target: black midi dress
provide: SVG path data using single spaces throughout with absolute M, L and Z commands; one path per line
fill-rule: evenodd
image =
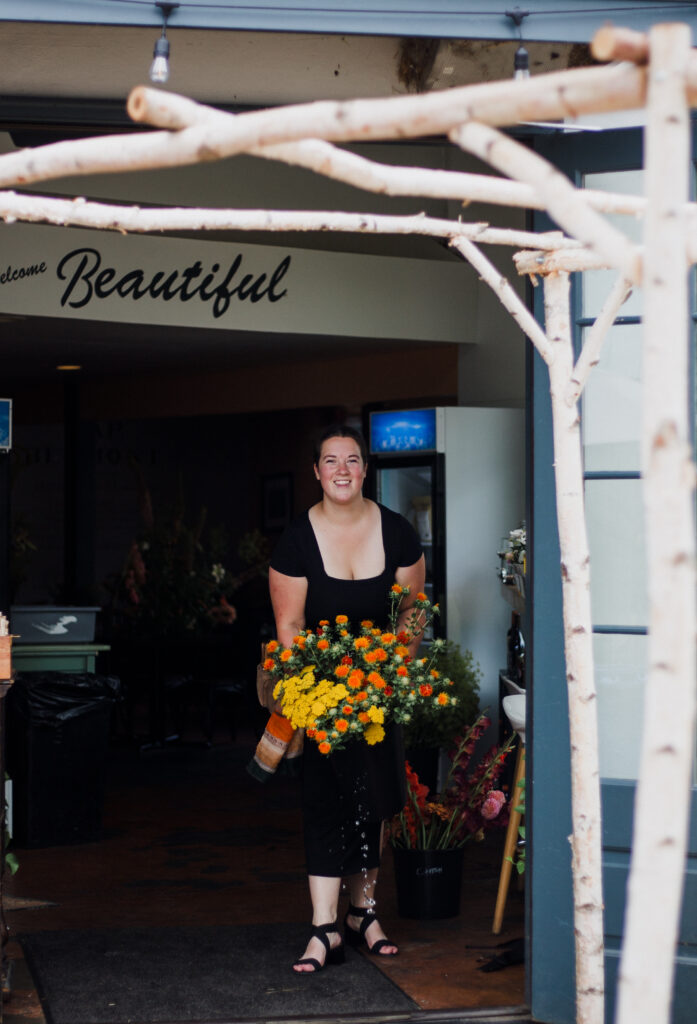
M 379 865 L 381 822 L 402 810 L 406 797 L 402 729 L 394 723 L 388 723 L 384 740 L 373 747 L 358 739 L 342 750 L 326 755 L 320 753 L 315 743 L 306 741 L 303 754 L 302 797 L 304 839 L 308 874 L 341 878 Z M 305 608 L 305 625 L 313 630 L 322 618 L 333 622 L 338 614 L 347 615 L 354 633 L 363 619 L 370 619 L 383 629 L 388 625 L 389 595 L 397 568 L 415 565 L 422 553 L 417 534 L 404 517 L 380 505 L 385 566 L 381 575 L 367 579 L 349 580 L 330 577 L 325 571 L 319 547 L 307 511 L 294 520 L 284 532 L 270 561 L 273 569 L 284 575 L 307 577 L 308 587 Z

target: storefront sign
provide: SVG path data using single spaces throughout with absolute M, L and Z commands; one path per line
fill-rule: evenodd
M 417 260 L 269 246 L 236 244 L 26 225 L 1 226 L 0 313 L 237 330 L 461 342 L 471 296 L 464 264 L 440 260 Z

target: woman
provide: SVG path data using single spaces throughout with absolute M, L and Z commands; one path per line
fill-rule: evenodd
M 315 628 L 319 621 L 345 613 L 354 627 L 367 618 L 386 627 L 390 588 L 395 580 L 415 595 L 424 588 L 425 560 L 415 531 L 403 517 L 363 497 L 362 489 L 366 474 L 367 453 L 363 437 L 350 427 L 341 426 L 325 430 L 315 452 L 314 472 L 322 488 L 322 499 L 287 528 L 272 557 L 269 581 L 278 639 L 286 647 L 303 627 Z M 386 937 L 376 917 L 374 893 L 378 874 L 382 821 L 401 810 L 405 801 L 404 756 L 400 728 L 391 724 L 382 743 L 370 747 L 359 741 L 327 756 L 320 754 L 315 744 L 305 744 L 302 791 L 305 848 L 313 913 L 311 938 L 303 956 L 292 967 L 298 973 L 313 973 L 344 958 L 344 949 L 336 918 L 342 877 L 346 879 L 351 902 L 345 921 L 345 938 L 353 944 L 365 941 L 372 954 L 394 956 L 399 950 Z M 410 617 L 412 598 L 400 610 L 400 625 Z

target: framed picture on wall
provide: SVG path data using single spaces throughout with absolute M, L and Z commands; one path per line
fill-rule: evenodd
M 262 479 L 262 527 L 263 531 L 281 530 L 290 522 L 293 512 L 293 479 L 290 473 L 266 475 Z
M 0 451 L 9 451 L 12 446 L 12 399 L 0 399 Z

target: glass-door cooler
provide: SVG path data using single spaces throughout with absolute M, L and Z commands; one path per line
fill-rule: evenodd
M 431 601 L 439 605 L 440 614 L 434 618 L 433 629 L 424 639 L 446 635 L 446 606 L 445 505 L 444 455 L 436 450 L 435 409 L 370 413 L 368 428 L 370 454 L 369 471 L 369 493 L 381 504 L 401 514 L 412 524 L 418 535 L 425 555 L 426 569 L 425 591 Z

